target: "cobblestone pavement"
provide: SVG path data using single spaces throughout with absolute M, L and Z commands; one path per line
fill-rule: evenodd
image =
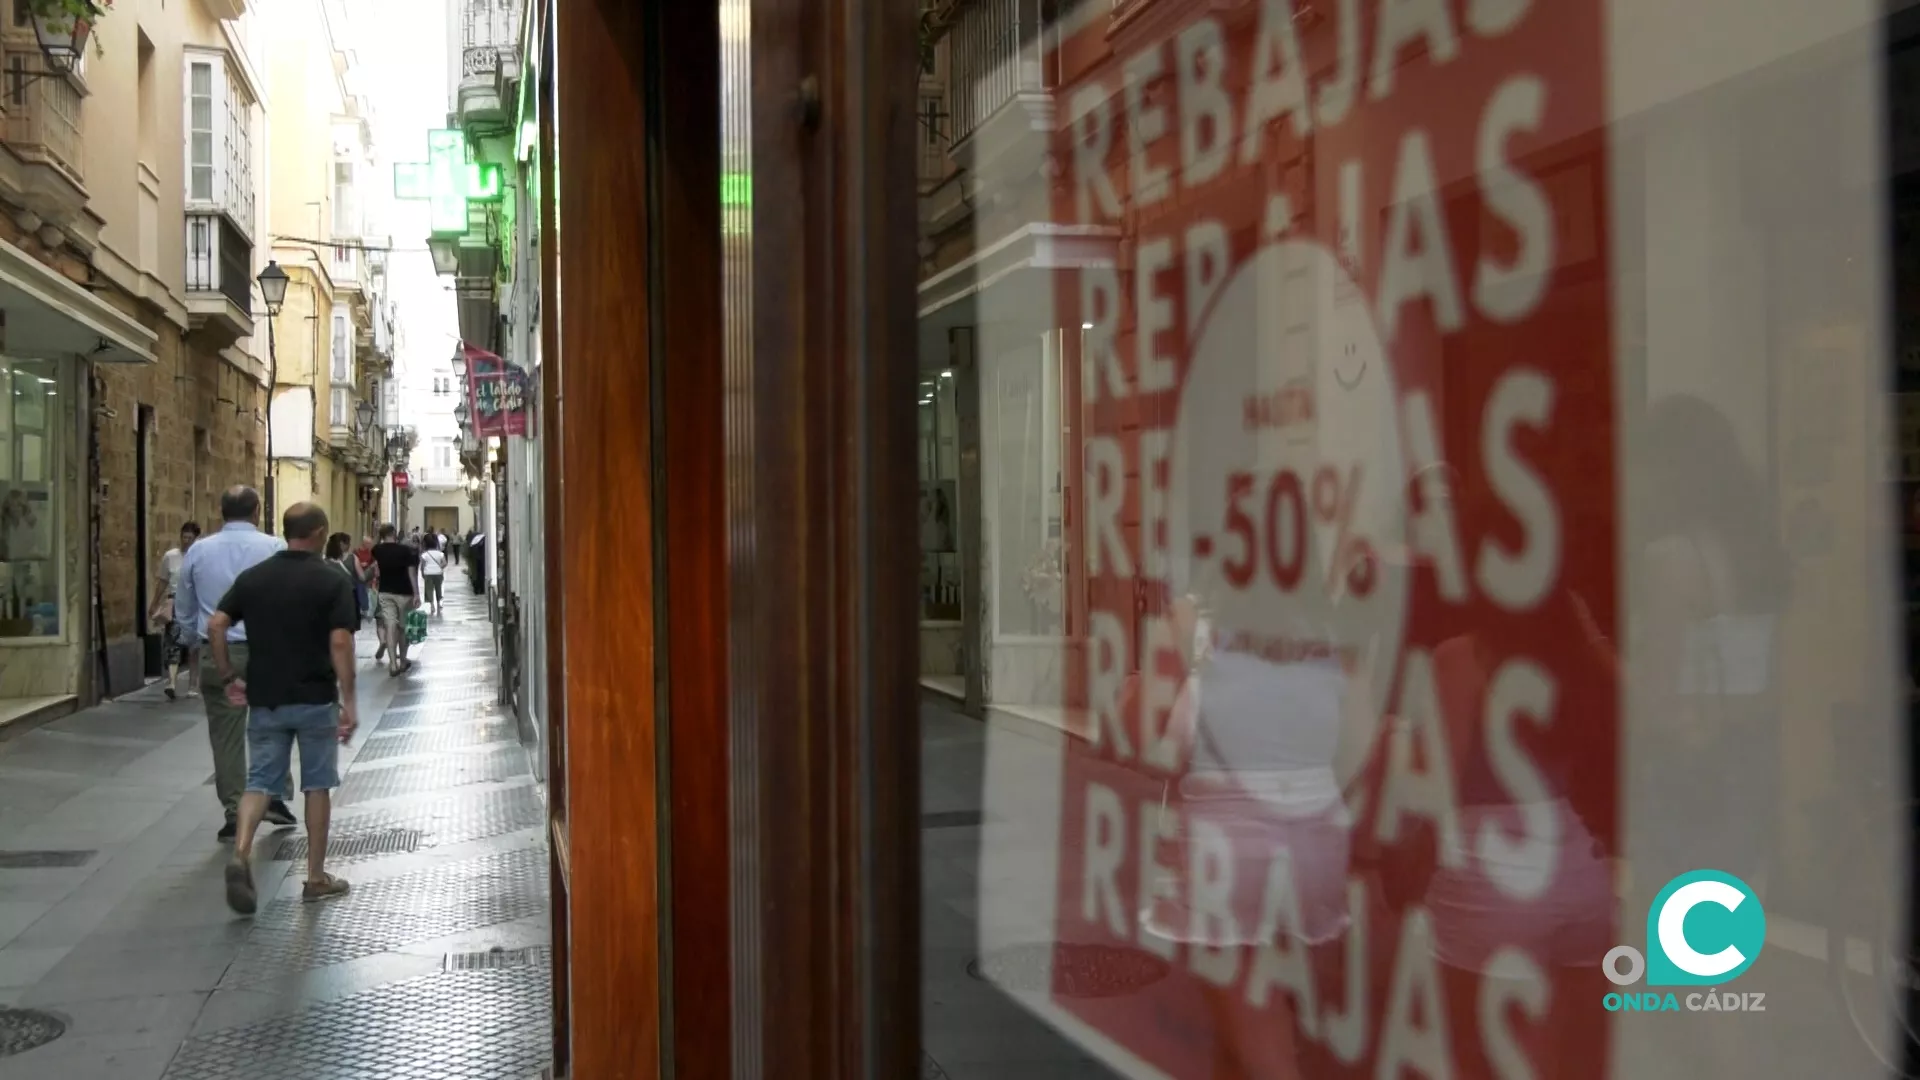
M 461 576 L 409 675 L 394 680 L 373 663 L 371 634 L 360 636 L 362 732 L 344 753 L 345 780 L 336 797 L 328 868 L 353 882 L 349 897 L 320 905 L 298 901 L 306 839 L 302 828 L 264 832 L 255 851 L 261 910 L 250 920 L 230 914 L 222 901 L 218 806 L 212 799 L 204 722 L 198 701 L 167 702 L 154 688 L 0 743 L 0 943 L 0 1014 L 21 1008 L 23 1038 L 0 1042 L 0 1078 L 152 1080 L 495 1080 L 530 1080 L 546 1065 L 550 1046 L 547 868 L 543 805 L 511 719 L 493 700 L 494 669 L 484 607 Z

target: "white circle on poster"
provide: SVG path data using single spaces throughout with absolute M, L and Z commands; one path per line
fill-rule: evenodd
M 1182 393 L 1170 463 L 1168 543 L 1174 592 L 1193 595 L 1208 616 L 1214 648 L 1260 655 L 1277 662 L 1331 653 L 1347 660 L 1367 659 L 1375 702 L 1383 704 L 1394 674 L 1407 614 L 1408 577 L 1403 558 L 1406 471 L 1399 432 L 1399 405 L 1394 374 L 1366 297 L 1331 251 L 1312 240 L 1286 239 L 1268 244 L 1241 265 L 1221 289 L 1196 340 Z

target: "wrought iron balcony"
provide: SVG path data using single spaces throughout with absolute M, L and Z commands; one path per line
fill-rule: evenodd
M 251 244 L 224 212 L 192 212 L 185 215 L 185 287 L 191 323 L 195 331 L 203 331 L 227 344 L 253 332 L 251 301 L 253 278 Z
M 976 0 L 956 7 L 947 35 L 952 144 L 957 146 L 967 141 L 984 125 L 1023 94 L 1043 95 L 1047 88 L 1043 76 L 1045 46 L 1039 31 L 1044 24 L 1041 0 Z
M 461 74 L 456 93 L 456 106 L 460 126 L 473 132 L 501 128 L 510 123 L 514 101 L 511 88 L 520 75 L 519 34 L 524 0 L 465 0 L 462 23 Z

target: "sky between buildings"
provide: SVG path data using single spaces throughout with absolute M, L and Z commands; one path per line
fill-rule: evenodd
M 377 166 L 364 197 L 373 210 L 374 230 L 390 235 L 394 250 L 389 257 L 389 294 L 396 304 L 396 377 L 407 387 L 453 353 L 457 338 L 457 321 L 450 279 L 436 276 L 425 243 L 430 224 L 425 204 L 392 198 L 393 164 L 425 160 L 427 131 L 446 126 L 448 110 L 448 5 L 442 0 L 344 0 L 348 23 L 343 42 L 355 52 L 360 71 L 358 88 L 371 102 Z

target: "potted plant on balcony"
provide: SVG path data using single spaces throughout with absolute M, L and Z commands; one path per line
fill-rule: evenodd
M 83 55 L 92 30 L 112 4 L 112 0 L 25 0 L 26 9 L 31 18 L 37 42 L 50 67 L 63 72 L 70 71 Z M 94 38 L 95 52 L 103 51 L 100 43 Z

